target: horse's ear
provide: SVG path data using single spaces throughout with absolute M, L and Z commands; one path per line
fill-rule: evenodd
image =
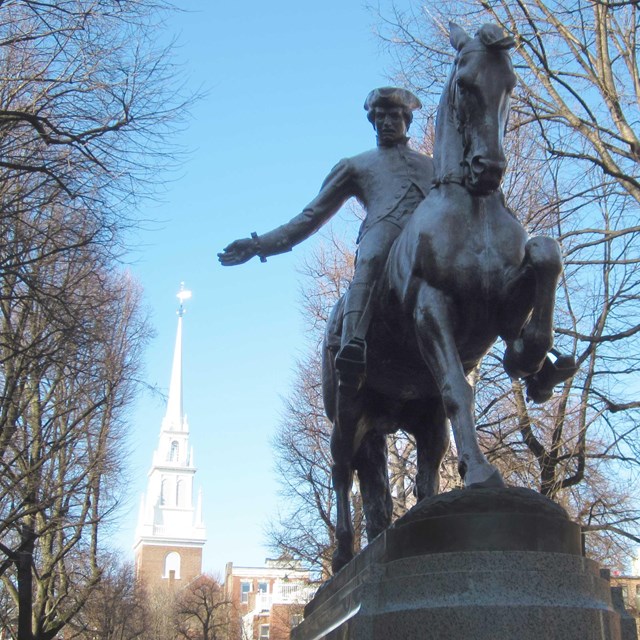
M 510 36 L 505 34 L 502 28 L 495 24 L 489 24 L 491 23 L 482 25 L 477 34 L 484 45 L 490 48 L 504 50 L 509 49 L 515 46 L 515 40 Z
M 450 42 L 453 47 L 459 52 L 465 44 L 471 40 L 470 36 L 466 32 L 462 27 L 453 22 L 449 22 L 450 34 Z

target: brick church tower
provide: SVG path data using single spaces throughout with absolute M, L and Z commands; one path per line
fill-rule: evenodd
M 142 498 L 134 546 L 136 578 L 150 590 L 165 584 L 175 589 L 185 586 L 202 573 L 202 551 L 206 538 L 205 528 L 202 519 L 202 501 L 200 492 L 194 507 L 193 483 L 196 470 L 192 448 L 189 444 L 189 428 L 182 404 L 182 327 L 184 311 L 184 301 L 191 297 L 191 293 L 182 287 L 179 294 L 178 324 L 166 414 L 162 422 L 158 445 L 153 455 L 152 465 L 148 475 L 147 492 Z

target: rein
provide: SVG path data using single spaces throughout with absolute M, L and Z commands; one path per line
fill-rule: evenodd
M 441 185 L 456 184 L 466 188 L 467 178 L 467 171 L 464 169 L 469 165 L 464 159 L 468 150 L 468 146 L 466 130 L 466 126 L 459 116 L 458 110 L 456 106 L 457 90 L 454 80 L 456 73 L 459 55 L 454 62 L 454 67 L 450 76 L 448 88 L 447 108 L 453 115 L 454 124 L 463 141 L 463 160 L 460 164 L 461 168 L 461 175 L 450 174 L 440 177 L 434 177 L 432 189 L 437 188 Z

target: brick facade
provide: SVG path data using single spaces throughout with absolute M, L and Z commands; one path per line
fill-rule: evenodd
M 149 545 L 143 543 L 137 547 L 135 556 L 136 576 L 137 580 L 147 588 L 151 590 L 158 586 L 175 582 L 177 588 L 183 587 L 202 574 L 202 547 L 189 547 L 164 545 Z M 177 552 L 180 557 L 180 577 L 170 576 L 164 576 L 166 556 L 172 552 Z
M 295 563 L 267 559 L 265 567 L 234 567 L 232 563 L 227 564 L 225 575 L 225 597 L 231 604 L 232 614 L 230 640 L 289 640 L 292 627 L 296 626 L 301 620 L 304 606 L 314 593 L 309 573 L 303 570 Z
M 622 595 L 626 611 L 635 619 L 640 638 L 640 576 L 616 575 L 611 575 L 610 582 L 612 587 L 622 587 Z

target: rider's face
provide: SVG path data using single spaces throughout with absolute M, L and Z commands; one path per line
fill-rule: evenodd
M 383 146 L 392 146 L 405 140 L 407 132 L 407 127 L 402 108 L 398 107 L 376 107 L 376 111 L 374 124 L 378 137 L 379 144 Z

